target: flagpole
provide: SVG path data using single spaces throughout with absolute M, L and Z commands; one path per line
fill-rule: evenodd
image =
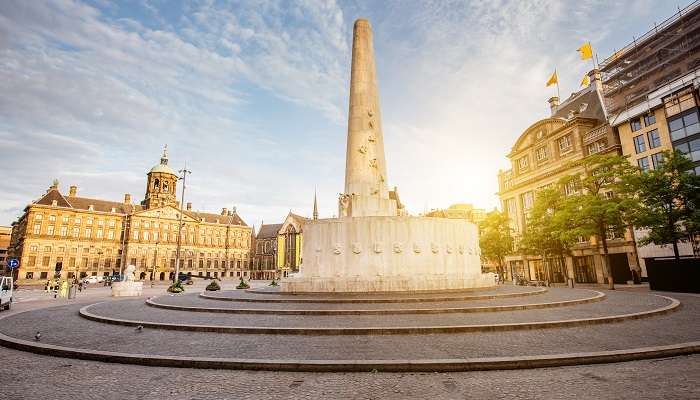
M 557 93 L 557 98 L 558 96 L 560 103 L 561 101 L 560 91 L 559 87 L 558 76 L 556 68 L 555 69 L 555 73 L 557 77 L 556 81 Z

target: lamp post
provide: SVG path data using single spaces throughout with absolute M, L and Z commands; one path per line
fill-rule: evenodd
M 124 280 L 123 273 L 123 268 L 126 262 L 127 255 L 125 246 L 128 232 L 129 225 L 129 216 L 125 216 L 122 231 L 121 250 L 120 267 L 119 265 L 120 271 L 120 280 Z
M 183 222 L 183 208 L 185 196 L 186 182 L 186 176 L 192 172 L 187 170 L 186 163 L 183 169 L 178 171 L 182 176 L 177 179 L 182 179 L 182 186 L 180 207 L 178 226 L 177 246 L 176 251 L 175 269 L 175 273 L 173 279 L 173 283 L 178 282 L 179 272 L 180 257 L 181 247 L 181 242 Z

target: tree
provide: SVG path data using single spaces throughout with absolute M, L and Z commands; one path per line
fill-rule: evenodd
M 570 220 L 566 215 L 566 200 L 560 186 L 553 186 L 537 191 L 533 206 L 529 211 L 524 231 L 519 242 L 519 251 L 525 254 L 538 254 L 542 256 L 543 262 L 547 270 L 547 279 L 552 280 L 553 278 L 547 255 L 556 256 L 564 269 L 564 278 L 568 278 L 565 265 L 565 256 L 569 253 L 569 249 L 574 243 L 576 237 L 570 234 Z
M 621 187 L 629 196 L 633 196 L 639 200 L 639 207 L 630 210 L 630 219 L 635 227 L 649 230 L 646 237 L 640 240 L 640 244 L 672 245 L 675 258 L 679 260 L 678 242 L 691 239 L 694 234 L 700 231 L 700 177 L 693 172 L 694 163 L 679 151 L 673 152 L 664 152 L 662 164 L 649 171 L 639 171 L 626 177 L 622 182 Z
M 613 154 L 595 154 L 572 163 L 570 167 L 577 167 L 581 169 L 579 173 L 563 178 L 560 183 L 566 187 L 571 194 L 565 201 L 563 218 L 568 221 L 570 235 L 587 237 L 596 236 L 598 244 L 603 245 L 601 251 L 610 289 L 615 289 L 609 259 L 607 240 L 608 232 L 620 233 L 630 225 L 625 219 L 627 212 L 635 207 L 636 202 L 634 198 L 620 195 L 620 182 L 626 182 L 626 177 L 637 172 L 625 157 Z
M 499 273 L 505 272 L 504 261 L 505 257 L 513 253 L 513 241 L 512 230 L 508 216 L 496 210 L 487 214 L 486 219 L 479 224 L 480 236 L 480 245 L 482 256 L 486 259 L 498 262 Z

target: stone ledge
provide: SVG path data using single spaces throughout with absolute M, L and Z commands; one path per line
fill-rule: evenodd
M 539 368 L 622 362 L 648 359 L 672 357 L 691 354 L 700 353 L 700 341 L 681 343 L 677 344 L 608 351 L 534 356 L 451 359 L 400 360 L 271 360 L 162 356 L 110 352 L 66 347 L 23 340 L 0 334 L 0 344 L 6 347 L 38 354 L 66 358 L 148 366 L 208 369 L 257 370 L 312 372 L 369 372 L 373 371 L 388 372 L 445 372 Z
M 277 303 L 408 303 L 454 301 L 479 300 L 487 300 L 501 298 L 521 297 L 542 294 L 547 292 L 547 288 L 539 288 L 541 289 L 519 292 L 498 294 L 434 297 L 379 298 L 364 298 L 364 299 L 321 297 L 314 299 L 303 299 L 285 298 L 273 299 L 251 298 L 243 298 L 216 296 L 208 295 L 200 292 L 199 297 L 212 300 L 244 302 Z
M 601 317 L 537 322 L 514 323 L 479 325 L 398 327 L 335 328 L 321 328 L 251 327 L 177 324 L 152 322 L 104 317 L 93 314 L 87 311 L 92 305 L 82 307 L 79 312 L 79 316 L 93 321 L 110 324 L 128 326 L 141 326 L 154 329 L 242 334 L 316 335 L 379 335 L 412 334 L 460 333 L 469 332 L 488 332 L 522 330 L 557 328 L 604 324 L 644 318 L 669 313 L 677 310 L 681 304 L 678 300 L 666 296 L 652 295 L 669 300 L 672 304 L 652 310 L 640 312 Z
M 590 303 L 600 301 L 606 297 L 604 293 L 597 291 L 592 291 L 596 295 L 589 297 L 578 299 L 544 303 L 534 303 L 513 305 L 445 308 L 401 309 L 367 309 L 345 310 L 304 310 L 248 309 L 223 308 L 169 305 L 156 302 L 151 299 L 146 300 L 146 304 L 153 307 L 171 310 L 195 312 L 229 313 L 232 314 L 261 314 L 284 315 L 378 315 L 401 314 L 427 314 L 460 313 L 495 312 L 562 307 L 574 305 Z

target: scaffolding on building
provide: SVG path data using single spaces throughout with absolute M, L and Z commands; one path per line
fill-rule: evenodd
M 694 0 L 693 2 L 673 15 L 650 30 L 621 49 L 616 51 L 600 64 L 605 105 L 608 115 L 613 116 L 646 100 L 647 94 L 683 75 L 700 68 L 700 0 Z

